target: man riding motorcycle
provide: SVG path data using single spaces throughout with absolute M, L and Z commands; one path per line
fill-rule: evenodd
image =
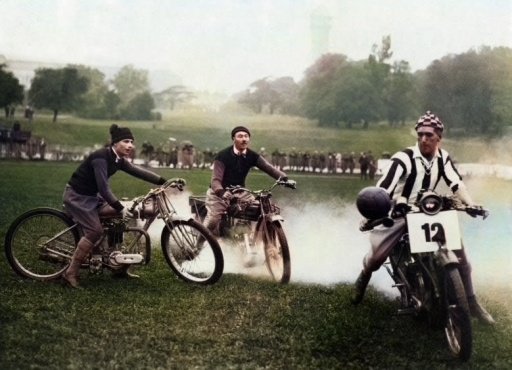
M 405 221 L 404 217 L 414 203 L 420 190 L 430 189 L 435 190 L 442 180 L 463 203 L 470 206 L 474 204 L 461 177 L 457 171 L 447 151 L 440 148 L 444 126 L 441 120 L 435 115 L 428 111 L 419 118 L 415 126 L 417 134 L 417 144 L 396 153 L 392 156 L 390 165 L 379 180 L 377 186 L 385 189 L 395 203 L 390 215 L 396 220 L 392 227 L 374 229 L 371 233 L 378 233 L 381 242 L 367 253 L 363 261 L 363 268 L 355 283 L 355 289 L 352 299 L 352 304 L 359 304 L 362 300 L 373 271 L 378 270 L 405 231 Z M 471 266 L 468 261 L 465 253 L 463 248 L 456 253 L 460 261 L 459 270 L 466 292 L 471 314 L 482 322 L 491 325 L 495 323 L 494 319 L 477 301 L 474 291 L 471 276 Z

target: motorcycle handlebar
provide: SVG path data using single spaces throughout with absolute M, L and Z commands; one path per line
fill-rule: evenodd
M 369 231 L 380 225 L 382 225 L 386 227 L 390 227 L 394 225 L 394 221 L 392 218 L 388 217 L 378 219 L 374 220 L 367 220 L 363 222 L 360 226 L 360 231 Z
M 271 187 L 267 189 L 254 191 L 240 186 L 239 185 L 235 186 L 228 186 L 226 189 L 232 193 L 234 194 L 240 192 L 248 192 L 253 194 L 257 194 L 271 191 L 274 187 L 278 185 L 286 187 L 292 189 L 297 189 L 296 182 L 297 181 L 291 180 L 283 180 L 279 179 L 275 181 L 275 182 Z
M 485 209 L 480 206 L 469 206 L 465 208 L 465 212 L 471 216 L 474 217 L 480 216 L 484 219 L 486 219 L 489 215 L 490 214 L 488 210 Z

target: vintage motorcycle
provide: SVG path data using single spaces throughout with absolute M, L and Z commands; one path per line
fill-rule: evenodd
M 223 272 L 224 263 L 222 251 L 215 237 L 203 226 L 192 218 L 181 217 L 177 213 L 170 196 L 174 189 L 183 190 L 186 183 L 182 178 L 170 179 L 163 185 L 150 191 L 145 195 L 137 198 L 127 205 L 134 217 L 124 219 L 117 213 L 100 212 L 100 218 L 104 228 L 103 237 L 98 242 L 82 267 L 93 273 L 99 273 L 106 269 L 116 272 L 121 272 L 131 267 L 147 265 L 151 258 L 151 242 L 147 230 L 157 218 L 163 220 L 164 226 L 161 235 L 161 245 L 164 257 L 172 270 L 179 278 L 185 281 L 200 284 L 212 284 L 219 280 Z M 77 224 L 63 211 L 51 208 L 36 208 L 21 215 L 10 225 L 5 238 L 5 251 L 8 262 L 14 271 L 22 277 L 45 281 L 58 279 L 66 269 L 82 234 L 81 227 Z
M 485 219 L 490 212 L 480 207 L 471 207 L 465 206 L 453 196 L 442 196 L 430 190 L 421 192 L 414 208 L 405 216 L 405 232 L 390 253 L 388 261 L 384 265 L 400 293 L 398 315 L 412 315 L 426 320 L 431 326 L 444 328 L 449 350 L 458 359 L 466 361 L 470 358 L 472 350 L 472 334 L 471 317 L 464 287 L 458 268 L 459 261 L 454 251 L 462 248 L 458 216 L 458 211 L 463 211 L 473 217 L 481 216 Z M 360 226 L 361 231 L 371 230 L 377 226 L 391 227 L 400 219 L 384 218 L 368 221 Z
M 254 267 L 256 262 L 256 255 L 261 250 L 264 255 L 264 262 L 272 278 L 277 282 L 288 283 L 291 275 L 291 267 L 289 245 L 282 224 L 284 220 L 280 213 L 280 209 L 272 200 L 272 190 L 277 186 L 282 186 L 296 190 L 296 185 L 294 181 L 277 180 L 269 188 L 255 191 L 238 186 L 226 188 L 234 194 L 227 212 L 223 217 L 219 227 L 219 236 L 227 238 L 232 241 L 236 249 L 244 253 L 246 267 Z M 190 196 L 189 201 L 192 213 L 199 221 L 203 222 L 207 212 L 205 205 L 205 196 Z M 252 202 L 242 202 L 236 195 L 243 193 L 252 194 Z

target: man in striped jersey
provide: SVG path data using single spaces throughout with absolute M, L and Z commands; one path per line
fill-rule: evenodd
M 395 225 L 388 229 L 373 230 L 370 238 L 376 237 L 378 232 L 379 243 L 373 245 L 371 249 L 364 258 L 362 270 L 355 284 L 355 291 L 351 301 L 356 305 L 361 302 L 373 271 L 378 270 L 405 231 L 405 221 L 403 217 L 410 209 L 410 205 L 414 204 L 420 190 L 434 189 L 443 181 L 463 203 L 470 206 L 475 205 L 468 192 L 447 151 L 440 148 L 444 126 L 441 120 L 428 110 L 425 115 L 421 116 L 416 123 L 417 141 L 416 145 L 405 149 L 394 154 L 389 166 L 377 183 L 377 186 L 385 189 L 394 201 L 392 216 L 395 220 Z M 481 321 L 487 324 L 495 324 L 494 319 L 476 300 L 471 277 L 471 267 L 463 249 L 457 252 L 460 262 L 459 269 L 467 295 L 471 313 Z

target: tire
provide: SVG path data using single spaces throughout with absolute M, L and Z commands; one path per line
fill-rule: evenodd
M 450 352 L 457 358 L 463 361 L 469 360 L 472 350 L 472 329 L 469 308 L 463 284 L 457 266 L 447 266 L 445 269 L 445 297 L 447 305 L 445 328 L 445 332 Z
M 224 262 L 222 251 L 216 238 L 201 224 L 194 220 L 190 219 L 170 222 L 163 228 L 161 239 L 161 243 L 164 256 L 172 271 L 181 279 L 187 282 L 203 285 L 212 284 L 218 281 L 223 274 Z M 202 245 L 198 249 L 198 243 Z
M 67 267 L 70 259 L 73 254 L 79 239 L 78 227 L 64 212 L 50 208 L 36 208 L 21 215 L 13 222 L 6 233 L 5 242 L 5 251 L 8 263 L 17 274 L 23 277 L 44 281 L 58 278 Z
M 266 231 L 261 222 L 258 226 L 258 233 L 260 233 L 264 244 L 265 259 L 265 263 L 270 274 L 275 281 L 285 284 L 290 281 L 291 271 L 290 253 L 288 243 L 284 231 L 280 222 L 276 221 L 272 222 L 267 223 Z

